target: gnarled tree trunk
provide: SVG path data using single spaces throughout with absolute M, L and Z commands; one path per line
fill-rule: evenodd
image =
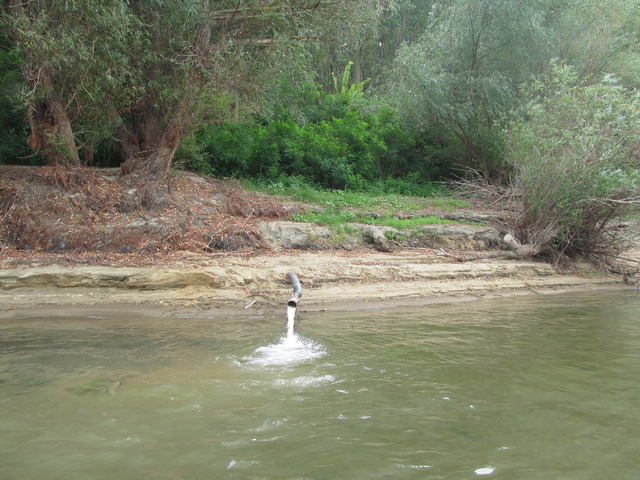
M 142 179 L 142 183 L 159 185 L 166 182 L 169 189 L 168 178 L 172 160 L 179 145 L 182 132 L 179 125 L 171 122 L 164 130 L 160 138 L 158 145 L 145 151 L 140 149 L 140 143 L 135 135 L 131 134 L 122 123 L 118 128 L 117 135 L 124 161 L 121 165 L 121 176 L 134 174 L 137 179 L 131 179 L 136 183 Z
M 81 166 L 70 120 L 66 110 L 59 100 L 50 98 L 36 103 L 32 105 L 29 114 L 29 119 L 31 130 L 27 143 L 34 151 L 39 151 L 44 155 L 51 166 L 62 165 L 74 167 Z
M 141 163 L 141 168 L 145 170 L 157 180 L 162 181 L 166 179 L 169 173 L 172 160 L 180 143 L 180 139 L 182 134 L 178 126 L 170 123 L 166 128 L 154 153 L 148 157 L 149 158 Z
M 137 137 L 129 131 L 123 122 L 120 122 L 116 129 L 115 136 L 118 147 L 123 160 L 120 164 L 121 171 L 121 175 L 127 175 L 132 173 L 140 159 L 139 155 L 140 151 L 139 143 Z

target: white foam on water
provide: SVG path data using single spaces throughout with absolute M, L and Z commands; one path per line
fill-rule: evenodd
M 246 364 L 253 365 L 266 366 L 293 365 L 309 361 L 327 355 L 324 347 L 310 340 L 301 337 L 294 333 L 290 336 L 282 337 L 279 343 L 269 345 L 257 348 L 250 357 L 245 357 Z
M 323 375 L 321 376 L 304 376 L 288 379 L 283 379 L 281 378 L 274 381 L 273 386 L 277 388 L 288 388 L 301 389 L 335 382 L 335 377 L 332 375 Z
M 239 469 L 246 468 L 247 468 L 251 466 L 259 464 L 259 462 L 255 461 L 249 461 L 239 460 L 241 461 L 232 460 L 227 468 L 228 469 L 241 468 Z
M 268 419 L 261 426 L 254 429 L 250 429 L 249 431 L 256 432 L 263 432 L 279 428 L 286 424 L 288 420 L 286 419 L 280 419 L 274 420 Z
M 294 365 L 322 357 L 327 354 L 323 346 L 312 341 L 304 338 L 295 333 L 294 329 L 296 308 L 289 306 L 287 312 L 287 331 L 286 336 L 281 337 L 280 341 L 281 342 L 257 348 L 250 356 L 243 358 L 247 365 L 270 366 L 285 366 Z

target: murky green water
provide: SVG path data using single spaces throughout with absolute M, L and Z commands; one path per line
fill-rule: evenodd
M 0 322 L 0 479 L 13 479 L 377 479 L 640 479 L 640 298 L 634 289 L 617 292 L 524 297 L 379 311 L 305 314 L 298 330 L 300 338 L 285 339 L 286 316 L 261 318 L 152 320 L 113 318 L 103 311 L 90 318 L 12 320 Z

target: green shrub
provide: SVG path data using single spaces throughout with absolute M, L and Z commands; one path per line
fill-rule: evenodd
M 637 135 L 640 130 L 640 94 L 622 88 L 612 77 L 607 77 L 600 83 L 584 86 L 577 83 L 577 76 L 572 68 L 561 65 L 554 65 L 553 71 L 547 76 L 530 84 L 528 92 L 531 100 L 522 119 L 509 130 L 510 148 L 507 155 L 514 171 L 510 186 L 511 197 L 520 201 L 520 210 L 511 219 L 511 228 L 520 242 L 538 245 L 542 251 L 568 255 L 577 254 L 595 255 L 622 247 L 606 228 L 610 223 L 627 215 L 640 204 L 640 150 Z
M 433 189 L 429 181 L 434 171 L 415 149 L 422 143 L 400 122 L 398 115 L 388 108 L 376 109 L 362 94 L 362 84 L 345 86 L 346 72 L 341 87 L 336 85 L 336 93 L 325 94 L 316 86 L 315 96 L 306 90 L 305 101 L 293 104 L 288 108 L 280 102 L 272 102 L 262 116 L 258 115 L 254 122 L 241 125 L 229 124 L 210 125 L 202 129 L 196 137 L 203 152 L 203 160 L 191 162 L 192 167 L 204 173 L 245 178 L 278 178 L 284 175 L 302 177 L 308 182 L 332 189 L 368 191 L 384 193 L 405 192 L 423 196 Z
M 352 211 L 346 210 L 343 211 L 327 210 L 325 212 L 319 213 L 309 212 L 302 214 L 294 214 L 292 217 L 295 221 L 307 223 L 313 223 L 323 225 L 335 225 L 347 223 L 352 223 L 357 221 L 357 217 Z

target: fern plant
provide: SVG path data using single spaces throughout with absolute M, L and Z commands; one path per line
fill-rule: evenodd
M 364 86 L 371 80 L 370 78 L 358 83 L 350 83 L 350 74 L 353 63 L 351 60 L 346 66 L 342 75 L 340 85 L 338 83 L 338 77 L 332 72 L 332 76 L 334 88 L 334 92 L 341 97 L 341 98 L 346 104 L 350 104 L 355 99 L 362 95 L 364 90 Z

